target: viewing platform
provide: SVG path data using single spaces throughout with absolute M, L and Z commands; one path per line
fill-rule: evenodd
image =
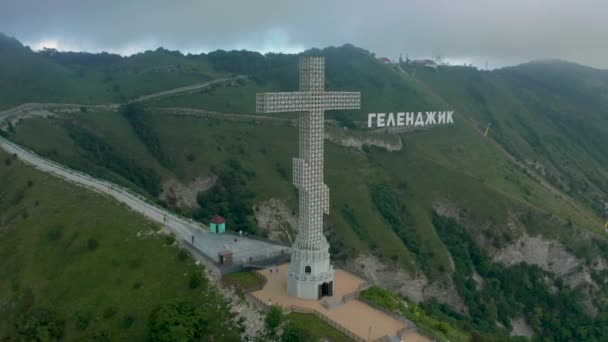
M 414 341 L 429 341 L 429 339 L 415 332 L 415 327 L 410 325 L 405 319 L 401 320 L 376 309 L 357 299 L 359 292 L 368 286 L 365 281 L 350 273 L 340 270 L 335 270 L 336 283 L 333 296 L 324 298 L 320 300 L 306 300 L 291 296 L 287 292 L 287 275 L 289 264 L 283 264 L 278 267 L 278 272 L 274 268 L 272 273 L 267 269 L 256 271 L 258 275 L 267 281 L 262 289 L 251 293 L 253 299 L 260 307 L 268 307 L 269 303 L 280 305 L 285 311 L 290 312 L 310 313 L 315 315 L 330 325 L 356 341 Z

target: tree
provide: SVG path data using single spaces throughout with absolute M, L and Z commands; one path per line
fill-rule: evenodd
M 283 321 L 284 315 L 281 307 L 277 305 L 272 305 L 274 306 L 271 306 L 266 316 L 265 320 L 266 326 L 271 333 L 274 334 L 274 333 L 281 323 Z
M 150 330 L 150 339 L 153 341 L 163 342 L 174 341 L 192 341 L 200 339 L 204 334 L 210 320 L 209 313 L 201 307 L 188 302 L 174 303 L 161 305 L 156 308 L 151 315 L 149 324 Z
M 19 335 L 25 340 L 32 341 L 43 341 L 58 340 L 62 338 L 64 334 L 65 324 L 65 320 L 57 312 L 44 308 L 34 308 L 18 318 L 16 324 Z
M 306 335 L 305 331 L 292 322 L 289 322 L 285 327 L 283 333 L 281 337 L 281 341 L 284 342 L 301 342 L 305 341 L 307 336 Z

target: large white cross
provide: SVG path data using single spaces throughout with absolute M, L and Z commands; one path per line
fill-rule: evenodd
M 323 182 L 324 150 L 324 110 L 360 109 L 360 92 L 324 92 L 324 59 L 320 57 L 300 57 L 300 91 L 294 92 L 257 94 L 256 112 L 300 112 L 298 119 L 299 131 L 299 157 L 293 159 L 293 181 L 299 192 L 299 205 L 298 234 L 293 247 L 292 260 L 289 273 L 290 287 L 293 281 L 303 281 L 307 284 L 311 281 L 333 282 L 333 269 L 329 263 L 328 244 L 323 234 L 323 214 L 329 214 L 329 189 Z M 302 293 L 301 286 L 309 286 L 299 284 L 293 294 L 303 297 L 311 296 Z

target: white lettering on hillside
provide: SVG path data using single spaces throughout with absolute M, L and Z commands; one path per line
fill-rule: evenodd
M 377 116 L 377 127 L 385 127 L 385 113 L 378 113 Z
M 389 113 L 386 126 L 388 127 L 395 126 L 395 121 L 393 113 Z
M 413 125 L 417 126 L 415 127 L 424 125 L 424 122 L 423 117 L 421 112 L 418 112 L 418 114 L 416 118 L 415 124 Z
M 438 124 L 445 124 L 445 115 L 446 117 L 445 113 L 447 112 L 439 112 L 438 117 Z
M 436 124 L 436 122 L 435 118 L 436 112 L 426 112 L 426 116 L 427 116 L 426 120 L 425 125 Z
M 407 112 L 406 117 L 406 126 L 410 126 L 414 124 L 414 113 L 412 112 Z
M 369 128 L 398 127 L 414 126 L 415 127 L 450 124 L 454 124 L 453 111 L 426 111 L 424 112 L 411 112 L 369 113 L 367 123 Z
M 403 112 L 399 112 L 397 115 L 397 125 L 400 126 L 404 126 L 404 119 L 405 113 Z

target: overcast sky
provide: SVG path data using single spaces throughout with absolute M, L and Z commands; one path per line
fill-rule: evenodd
M 159 47 L 196 53 L 222 49 L 246 49 L 264 52 L 298 52 L 308 48 L 352 43 L 382 56 L 397 59 L 401 53 L 412 58 L 441 56 L 452 63 L 473 63 L 483 67 L 487 59 L 490 68 L 515 64 L 541 58 L 560 58 L 608 70 L 608 0 L 428 0 L 424 1 L 390 0 L 361 1 L 357 0 L 302 0 L 298 2 L 286 0 L 223 0 L 219 1 L 173 0 L 0 0 L 0 32 L 13 36 L 34 49 L 45 47 L 77 51 L 109 51 L 125 55 Z

